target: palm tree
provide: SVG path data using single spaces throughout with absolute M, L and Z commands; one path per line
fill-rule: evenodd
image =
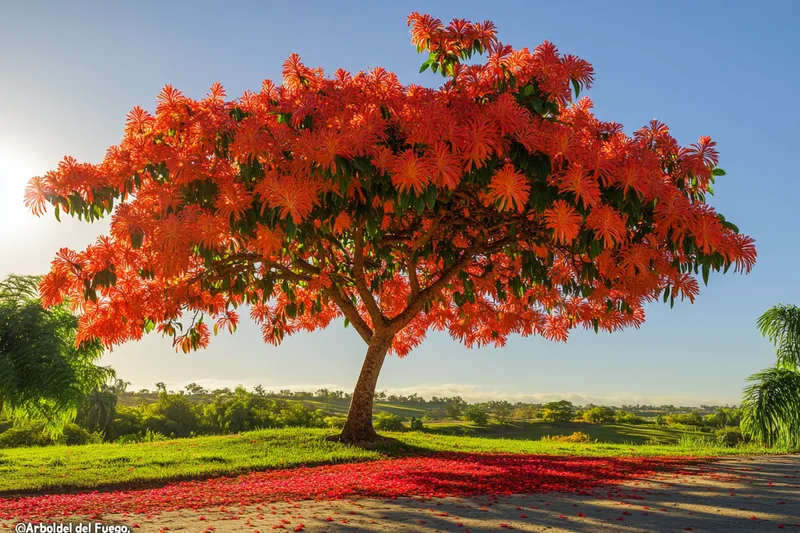
M 744 411 L 741 424 L 743 432 L 758 441 L 771 446 L 777 445 L 792 448 L 800 448 L 800 308 L 792 305 L 777 305 L 766 312 L 758 319 L 758 327 L 761 333 L 777 346 L 777 360 L 775 366 L 757 373 L 748 379 L 754 383 L 745 389 L 742 407 Z
M 85 418 L 87 428 L 92 431 L 98 431 L 105 432 L 116 414 L 117 397 L 114 386 L 104 385 L 95 389 L 87 396 L 84 409 L 86 409 Z

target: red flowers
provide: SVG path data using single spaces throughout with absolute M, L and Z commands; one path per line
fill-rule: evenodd
M 267 342 L 278 344 L 289 334 L 325 328 L 344 316 L 365 340 L 381 325 L 394 353 L 403 356 L 423 340 L 429 329 L 445 330 L 468 346 L 503 345 L 511 334 L 537 334 L 563 341 L 577 327 L 608 331 L 641 325 L 646 305 L 660 298 L 694 297 L 697 269 L 749 271 L 757 258 L 753 241 L 705 203 L 717 176 L 723 176 L 714 142 L 706 137 L 683 149 L 665 125 L 655 121 L 629 138 L 620 124 L 599 120 L 579 92 L 592 84 L 592 65 L 545 42 L 533 49 L 500 43 L 493 24 L 456 19 L 448 25 L 430 16 L 413 13 L 408 19 L 414 45 L 429 56 L 422 68 L 445 74 L 444 84 L 437 89 L 402 84 L 396 75 L 379 67 L 367 72 L 325 71 L 304 65 L 295 53 L 284 62 L 280 87 L 267 79 L 260 90 L 229 100 L 219 83 L 202 99 L 194 99 L 167 85 L 159 96 L 155 115 L 137 107 L 127 117 L 123 138 L 97 165 L 66 158 L 56 169 L 30 181 L 24 200 L 37 216 L 48 206 L 89 221 L 111 214 L 110 233 L 82 252 L 61 251 L 39 287 L 46 306 L 68 299 L 80 312 L 79 341 L 98 339 L 108 348 L 139 338 L 152 329 L 174 338 L 176 349 L 195 350 L 209 344 L 211 323 L 232 331 L 237 321 L 235 310 L 248 305 Z M 206 322 L 187 319 L 203 313 Z
M 241 506 L 279 499 L 336 499 L 355 496 L 381 498 L 408 496 L 435 497 L 533 493 L 553 491 L 583 493 L 599 485 L 620 482 L 666 469 L 678 469 L 687 463 L 686 458 L 601 458 L 541 456 L 510 454 L 470 454 L 444 453 L 423 457 L 251 473 L 232 478 L 226 477 L 200 481 L 181 482 L 153 489 L 38 496 L 12 499 L 0 499 L 0 519 L 37 519 L 109 514 L 150 514 L 181 509 L 199 509 L 223 506 Z

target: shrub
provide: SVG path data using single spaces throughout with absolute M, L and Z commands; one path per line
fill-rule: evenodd
M 91 433 L 72 422 L 63 426 L 63 434 L 53 437 L 45 431 L 45 425 L 39 421 L 11 427 L 0 435 L 0 448 L 7 448 L 41 446 L 46 446 L 54 444 L 79 445 L 103 442 L 103 435 L 97 432 Z
M 734 447 L 747 441 L 738 427 L 725 427 L 716 430 L 716 443 L 723 446 Z
M 323 419 L 324 424 L 328 427 L 338 429 L 342 429 L 346 421 L 346 417 L 342 416 L 328 416 Z
M 98 432 L 93 432 L 91 433 L 85 429 L 73 423 L 70 423 L 64 426 L 63 434 L 54 442 L 59 444 L 74 445 L 79 445 L 101 443 L 103 442 L 103 435 Z
M 614 416 L 614 421 L 619 424 L 641 424 L 645 423 L 645 419 L 630 412 L 624 411 L 617 411 Z
M 13 426 L 6 431 L 0 434 L 0 448 L 9 448 L 39 446 L 45 446 L 51 444 L 52 440 L 43 433 L 44 426 L 40 423 L 32 423 Z
M 569 435 L 557 435 L 545 436 L 540 439 L 541 441 L 550 442 L 584 443 L 593 442 L 589 435 L 585 433 L 580 431 L 576 431 Z
M 465 419 L 474 423 L 479 426 L 486 426 L 488 423 L 488 414 L 487 410 L 483 407 L 476 405 L 470 405 L 464 412 L 464 417 Z
M 413 431 L 423 431 L 425 428 L 422 419 L 419 419 L 412 417 L 410 425 L 410 429 Z
M 405 429 L 403 425 L 403 417 L 389 413 L 383 412 L 378 414 L 376 423 L 375 424 L 376 429 L 387 431 L 401 431 Z

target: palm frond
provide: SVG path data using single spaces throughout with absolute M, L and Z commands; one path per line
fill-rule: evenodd
M 798 369 L 800 365 L 800 310 L 797 306 L 779 304 L 766 311 L 758 320 L 757 324 L 760 332 L 772 342 L 777 348 L 778 361 L 777 366 L 789 369 Z
M 744 412 L 741 424 L 742 432 L 761 442 L 770 446 L 786 446 L 792 448 L 800 448 L 800 375 L 797 371 L 776 367 L 764 370 L 747 379 L 754 384 L 745 388 L 742 406 Z

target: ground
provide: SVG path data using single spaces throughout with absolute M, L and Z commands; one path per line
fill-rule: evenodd
M 260 503 L 242 500 L 246 504 L 186 509 L 179 499 L 171 500 L 178 508 L 170 509 L 169 487 L 162 488 L 156 507 L 164 511 L 149 515 L 140 513 L 96 514 L 94 519 L 135 525 L 140 532 L 176 531 L 221 533 L 239 531 L 262 532 L 277 530 L 317 532 L 370 532 L 405 531 L 422 533 L 443 531 L 462 532 L 506 531 L 593 532 L 693 531 L 701 532 L 772 531 L 778 529 L 800 530 L 800 455 L 788 456 L 732 457 L 690 463 L 676 472 L 650 472 L 645 475 L 626 474 L 627 480 L 607 485 L 601 483 L 586 491 L 560 492 L 556 491 L 498 496 L 353 498 L 314 500 L 294 499 Z M 73 495 L 55 497 L 62 506 L 66 498 L 77 502 Z M 308 476 L 313 469 L 298 472 L 297 480 Z M 199 500 L 214 501 L 214 497 L 203 494 Z M 401 470 L 397 478 L 407 477 L 409 472 Z M 123 506 L 124 495 L 115 500 Z M 385 481 L 388 486 L 395 481 L 387 477 Z M 564 469 L 559 475 L 569 475 Z

